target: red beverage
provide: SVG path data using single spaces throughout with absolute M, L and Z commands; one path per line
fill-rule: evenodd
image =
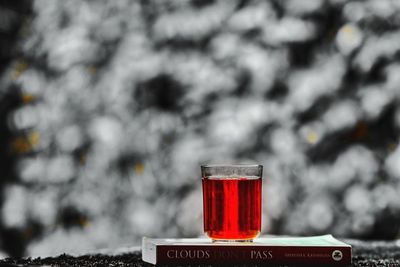
M 223 178 L 203 177 L 203 193 L 204 215 L 204 230 L 211 239 L 218 240 L 251 240 L 259 235 L 261 228 L 261 187 L 262 183 L 260 177 L 230 178 Z

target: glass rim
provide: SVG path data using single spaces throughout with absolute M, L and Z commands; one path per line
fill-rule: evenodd
M 213 168 L 218 167 L 235 167 L 252 168 L 256 168 L 263 167 L 263 165 L 259 164 L 204 164 L 200 166 L 202 167 L 200 168 Z
M 249 178 L 253 179 L 256 177 L 262 178 L 263 174 L 263 165 L 257 164 L 206 164 L 201 166 L 201 173 L 203 178 L 212 177 L 221 179 L 226 178 Z

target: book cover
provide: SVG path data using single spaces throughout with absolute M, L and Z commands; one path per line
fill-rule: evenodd
M 142 257 L 143 261 L 153 264 L 262 264 L 322 264 L 342 266 L 351 265 L 351 246 L 334 238 L 331 234 L 322 236 L 302 237 L 266 237 L 254 239 L 254 242 L 242 243 L 213 243 L 209 239 L 195 238 L 173 239 L 156 239 L 144 237 L 142 241 Z

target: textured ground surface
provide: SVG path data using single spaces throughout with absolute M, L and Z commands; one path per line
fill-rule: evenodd
M 8 259 L 0 261 L 0 265 L 19 266 L 41 265 L 54 266 L 152 266 L 152 265 L 145 263 L 141 260 L 141 254 L 138 250 L 131 253 L 124 253 L 113 255 L 102 254 L 92 255 L 86 255 L 75 257 L 63 254 L 57 257 L 49 258 L 31 258 L 18 260 L 12 259 Z M 369 242 L 353 240 L 348 240 L 347 242 L 353 245 L 353 266 L 374 267 L 372 266 L 380 267 L 387 266 L 396 267 L 400 266 L 400 241 L 386 242 Z

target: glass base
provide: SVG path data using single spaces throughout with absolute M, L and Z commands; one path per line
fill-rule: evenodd
M 253 242 L 253 239 L 237 239 L 239 240 L 231 239 L 212 239 L 212 243 L 235 243 L 239 242 L 240 243 L 244 243 Z

